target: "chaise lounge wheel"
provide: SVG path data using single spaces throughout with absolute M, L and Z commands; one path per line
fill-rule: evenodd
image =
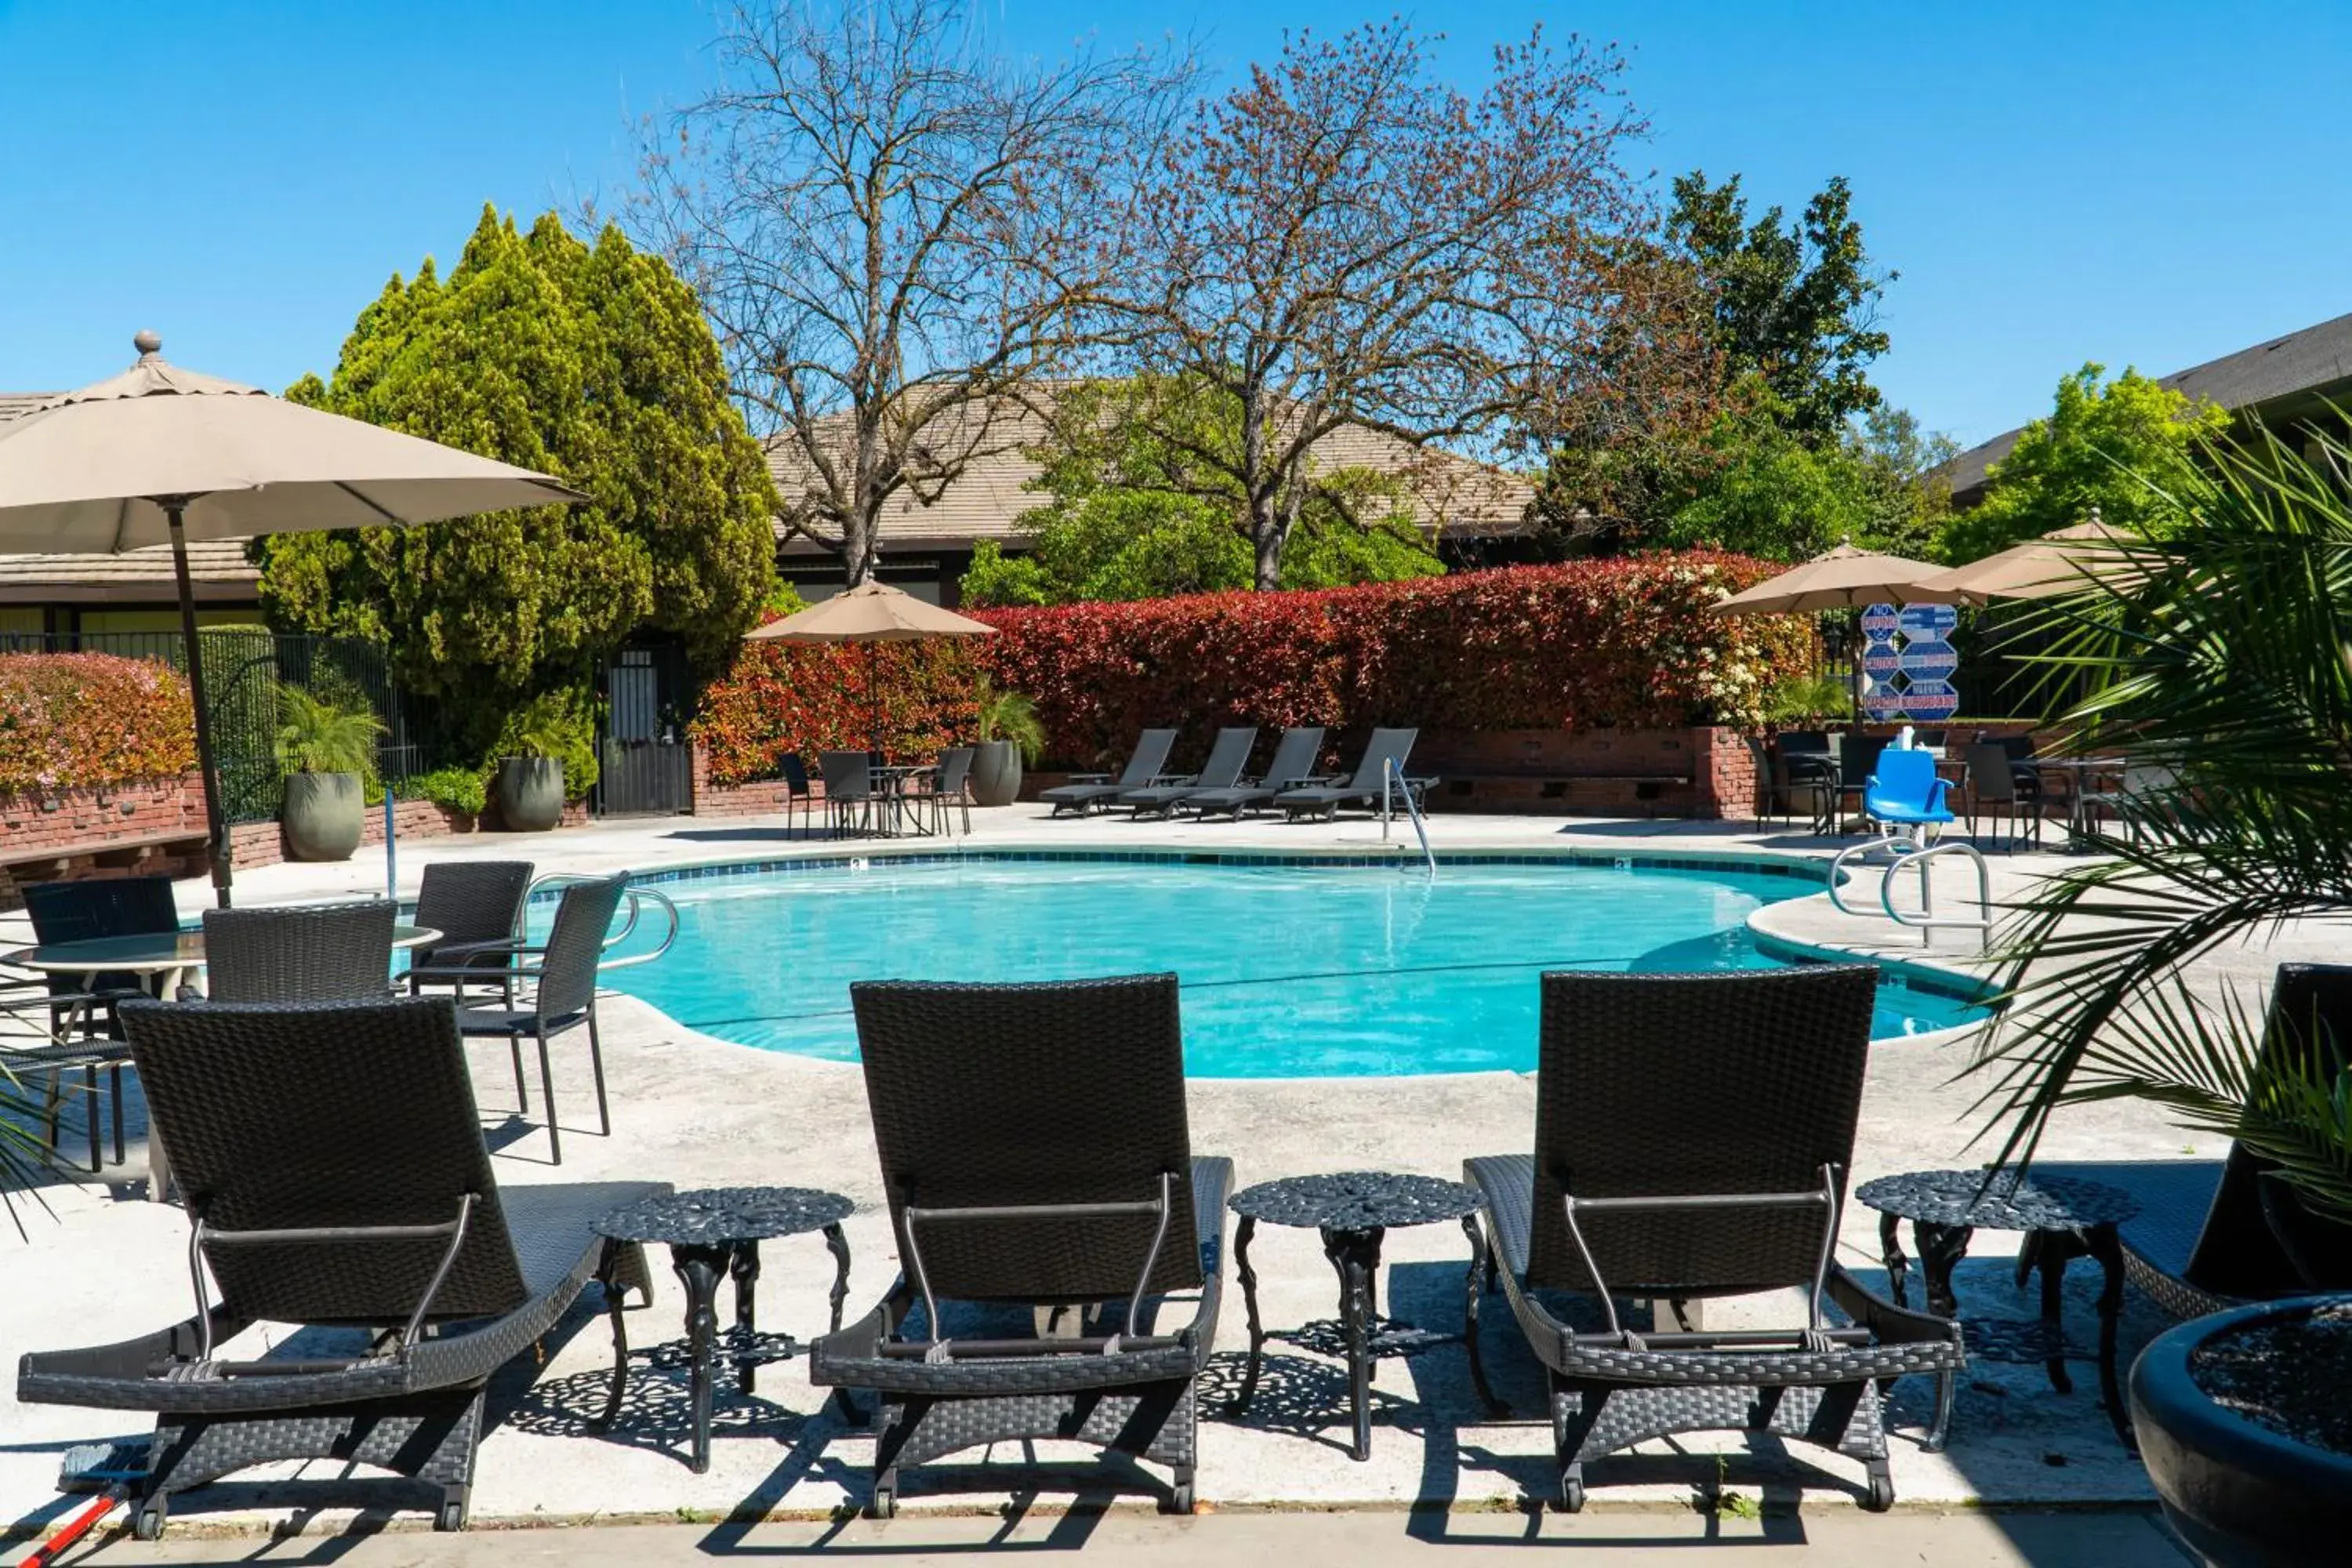
M 1175 1481 L 1166 1511 L 1173 1515 L 1191 1516 L 1196 1511 L 1195 1482 L 1189 1474 Z
M 438 1532 L 456 1532 L 463 1530 L 467 1521 L 468 1510 L 465 1500 L 444 1500 L 436 1515 L 434 1528 Z
M 131 1523 L 134 1540 L 143 1542 L 153 1542 L 159 1540 L 163 1529 L 165 1515 L 163 1505 L 158 1503 L 140 1507 L 133 1513 Z
M 1880 1513 L 1890 1510 L 1895 1500 L 1895 1488 L 1890 1472 L 1882 1462 L 1872 1466 L 1868 1474 L 1866 1494 L 1862 1505 L 1868 1512 Z
M 869 1519 L 887 1520 L 895 1518 L 897 1513 L 897 1498 L 895 1486 L 877 1484 L 866 1514 Z
M 1572 1514 L 1580 1512 L 1586 1502 L 1586 1489 L 1580 1474 L 1564 1474 L 1561 1479 L 1556 1505 L 1559 1511 Z

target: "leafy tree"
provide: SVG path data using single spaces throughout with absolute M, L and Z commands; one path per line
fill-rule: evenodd
M 396 677 L 409 691 L 435 700 L 454 740 L 478 755 L 494 745 L 513 712 L 547 693 L 572 693 L 558 705 L 574 711 L 597 666 L 628 634 L 646 626 L 680 635 L 701 667 L 720 666 L 773 588 L 772 492 L 761 454 L 728 399 L 719 353 L 693 296 L 667 268 L 608 227 L 591 247 L 548 214 L 525 235 L 488 208 L 446 283 L 428 258 L 409 283 L 395 277 L 360 316 L 330 383 L 310 375 L 289 391 L 293 399 L 550 473 L 592 497 L 588 504 L 496 513 L 416 528 L 279 535 L 260 542 L 263 599 L 276 625 L 387 641 Z
M 1146 377 L 1076 385 L 1060 396 L 1050 438 L 1034 450 L 1044 467 L 1032 486 L 1053 498 L 1023 516 L 1031 551 L 1011 557 L 984 542 L 962 584 L 964 597 L 976 604 L 1037 604 L 1135 599 L 1253 587 L 1256 583 L 1245 497 L 1234 475 L 1244 425 L 1240 400 L 1219 391 Z M 1299 521 L 1283 562 L 1280 587 L 1316 587 L 1441 574 L 1443 567 L 1416 527 L 1411 492 L 1402 479 L 1360 468 L 1310 468 L 1305 477 Z
M 740 0 L 723 10 L 713 90 L 645 134 L 640 187 L 625 210 L 631 229 L 676 265 L 699 293 L 726 345 L 736 394 L 795 469 L 781 499 L 787 525 L 840 556 L 853 585 L 872 572 L 883 513 L 909 495 L 929 505 L 973 462 L 1012 450 L 1023 438 L 1023 394 L 1041 379 L 1066 374 L 1104 327 L 1094 309 L 1125 265 L 1121 226 L 1105 219 L 1173 117 L 1194 74 L 1181 49 L 1018 64 L 992 50 L 979 8 L 962 0 Z
M 2095 508 L 2103 521 L 2135 532 L 2164 532 L 2176 510 L 2149 476 L 2170 473 L 2202 443 L 2230 428 L 2230 415 L 2217 405 L 2197 403 L 2129 369 L 2109 383 L 2099 364 L 2088 363 L 2059 382 L 2053 414 L 2024 427 L 2010 455 L 1991 468 L 1988 491 L 1979 505 L 1953 518 L 1943 537 L 1946 558 L 1965 563 L 2088 518 Z
M 1454 89 L 1433 70 L 1429 42 L 1401 19 L 1323 40 L 1300 32 L 1228 95 L 1202 105 L 1118 222 L 1133 237 L 1122 301 L 1133 323 L 1135 363 L 1177 384 L 1213 390 L 1240 407 L 1240 442 L 1202 458 L 1224 468 L 1247 523 L 1255 587 L 1286 582 L 1285 553 L 1307 515 L 1312 449 L 1332 432 L 1352 424 L 1417 443 L 1493 440 L 1532 403 L 1550 396 L 1558 369 L 1592 343 L 1622 304 L 1612 242 L 1640 228 L 1647 212 L 1618 154 L 1644 128 L 1618 90 L 1622 62 L 1612 49 L 1571 37 L 1556 50 L 1540 36 L 1494 51 L 1492 77 L 1473 95 Z
M 1842 542 L 1912 554 L 1932 544 L 1940 498 L 1922 471 L 1900 468 L 1901 459 L 1873 447 L 1863 430 L 1850 431 L 1832 442 L 1813 445 L 1794 435 L 1780 419 L 1784 405 L 1760 386 L 1741 406 L 1720 418 L 1707 443 L 1718 464 L 1698 493 L 1672 515 L 1662 531 L 1662 542 L 1676 547 L 1712 546 L 1775 560 L 1799 562 Z
M 1751 220 L 1738 174 L 1713 186 L 1700 170 L 1675 181 L 1675 205 L 1665 225 L 1669 239 L 1687 254 L 1714 289 L 1716 323 L 1727 384 L 1759 376 L 1782 402 L 1787 427 L 1817 441 L 1834 441 L 1850 417 L 1879 407 L 1882 395 L 1867 379 L 1868 363 L 1887 351 L 1890 340 L 1876 325 L 1875 305 L 1895 273 L 1874 274 L 1858 223 L 1851 216 L 1851 189 L 1843 177 L 1832 178 L 1808 201 L 1801 221 L 1783 226 L 1784 210 L 1776 205 Z

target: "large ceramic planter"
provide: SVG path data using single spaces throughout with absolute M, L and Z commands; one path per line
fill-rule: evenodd
M 352 773 L 298 773 L 287 775 L 281 821 L 289 849 L 295 859 L 306 861 L 339 861 L 350 858 L 361 843 L 364 820 L 364 802 L 360 776 Z
M 2200 1347 L 2229 1334 L 2303 1317 L 2345 1298 L 2329 1296 L 2258 1304 L 2179 1324 L 2150 1342 L 2131 1371 L 2128 1394 L 2140 1450 L 2168 1521 L 2190 1549 L 2214 1568 L 2294 1568 L 2345 1562 L 2345 1508 L 2352 1497 L 2352 1456 L 2310 1446 L 2219 1405 L 2191 1376 L 2191 1359 Z M 2336 1398 L 2352 1398 L 2349 1388 L 2336 1391 Z
M 1018 747 L 1011 741 L 996 740 L 979 743 L 968 781 L 976 805 L 983 806 L 1003 806 L 1013 804 L 1019 795 L 1023 779 L 1023 763 Z
M 514 757 L 502 761 L 496 784 L 500 817 L 507 828 L 515 831 L 537 832 L 552 829 L 561 822 L 564 803 L 564 776 L 561 759 Z

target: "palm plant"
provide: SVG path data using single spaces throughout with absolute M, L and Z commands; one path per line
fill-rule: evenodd
M 385 728 L 372 711 L 359 708 L 347 708 L 293 685 L 282 685 L 277 693 L 280 723 L 274 748 L 278 762 L 287 772 L 372 774 L 374 766 L 377 739 Z
M 1042 751 L 1045 737 L 1045 726 L 1031 699 L 1020 693 L 998 689 L 984 674 L 976 679 L 973 690 L 976 711 L 976 739 L 982 742 L 1001 739 L 1014 743 L 1025 762 L 1034 765 Z
M 2225 1133 L 2273 1162 L 2311 1211 L 2352 1221 L 2352 1082 L 2342 1047 L 2261 1055 L 2262 1010 L 2232 992 L 2213 1002 L 2189 986 L 2188 966 L 2221 946 L 2295 921 L 2352 917 L 2352 447 L 2320 433 L 2300 450 L 2264 432 L 2244 447 L 2211 446 L 2173 469 L 2139 476 L 2162 502 L 2168 523 L 2120 563 L 2042 612 L 2053 639 L 2041 659 L 2052 682 L 2084 678 L 2088 689 L 2062 721 L 2073 746 L 2121 755 L 2130 765 L 2115 825 L 2093 831 L 2101 859 L 2048 879 L 2017 907 L 2004 938 L 2012 1005 L 1972 1069 L 1991 1078 L 1984 1100 L 2005 1128 L 2002 1163 L 2030 1158 L 2053 1111 L 2072 1101 L 2136 1097 L 2162 1105 L 2186 1126 Z

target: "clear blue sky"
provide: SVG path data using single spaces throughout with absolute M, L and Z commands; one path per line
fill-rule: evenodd
M 1489 41 L 1521 34 L 1532 17 L 1618 41 L 1631 53 L 1631 91 L 1656 127 L 1643 165 L 1743 174 L 1756 196 L 1795 206 L 1829 174 L 1848 175 L 1872 251 L 1899 273 L 1884 310 L 1895 346 L 1876 374 L 1893 399 L 1968 442 L 2042 410 L 2059 374 L 2087 358 L 2167 373 L 2351 309 L 2352 198 L 2343 178 L 2342 66 L 2352 54 L 2352 7 L 2338 3 L 1835 5 L 1730 0 L 1541 5 L 1486 0 L 1420 9 L 1428 26 L 1452 18 L 1446 68 L 1475 74 Z M 51 389 L 93 380 L 128 363 L 131 331 L 152 324 L 184 363 L 276 388 L 331 363 L 355 313 L 392 271 L 455 253 L 485 200 L 529 214 L 628 177 L 625 120 L 693 92 L 711 18 L 702 0 L 342 0 L 289 4 L 0 1 L 0 390 Z M 1387 0 L 987 0 L 1008 47 L 1049 52 L 1090 31 L 1108 46 L 1163 29 L 1198 34 L 1221 68 L 1272 54 L 1285 25 L 1332 29 L 1391 11 Z

